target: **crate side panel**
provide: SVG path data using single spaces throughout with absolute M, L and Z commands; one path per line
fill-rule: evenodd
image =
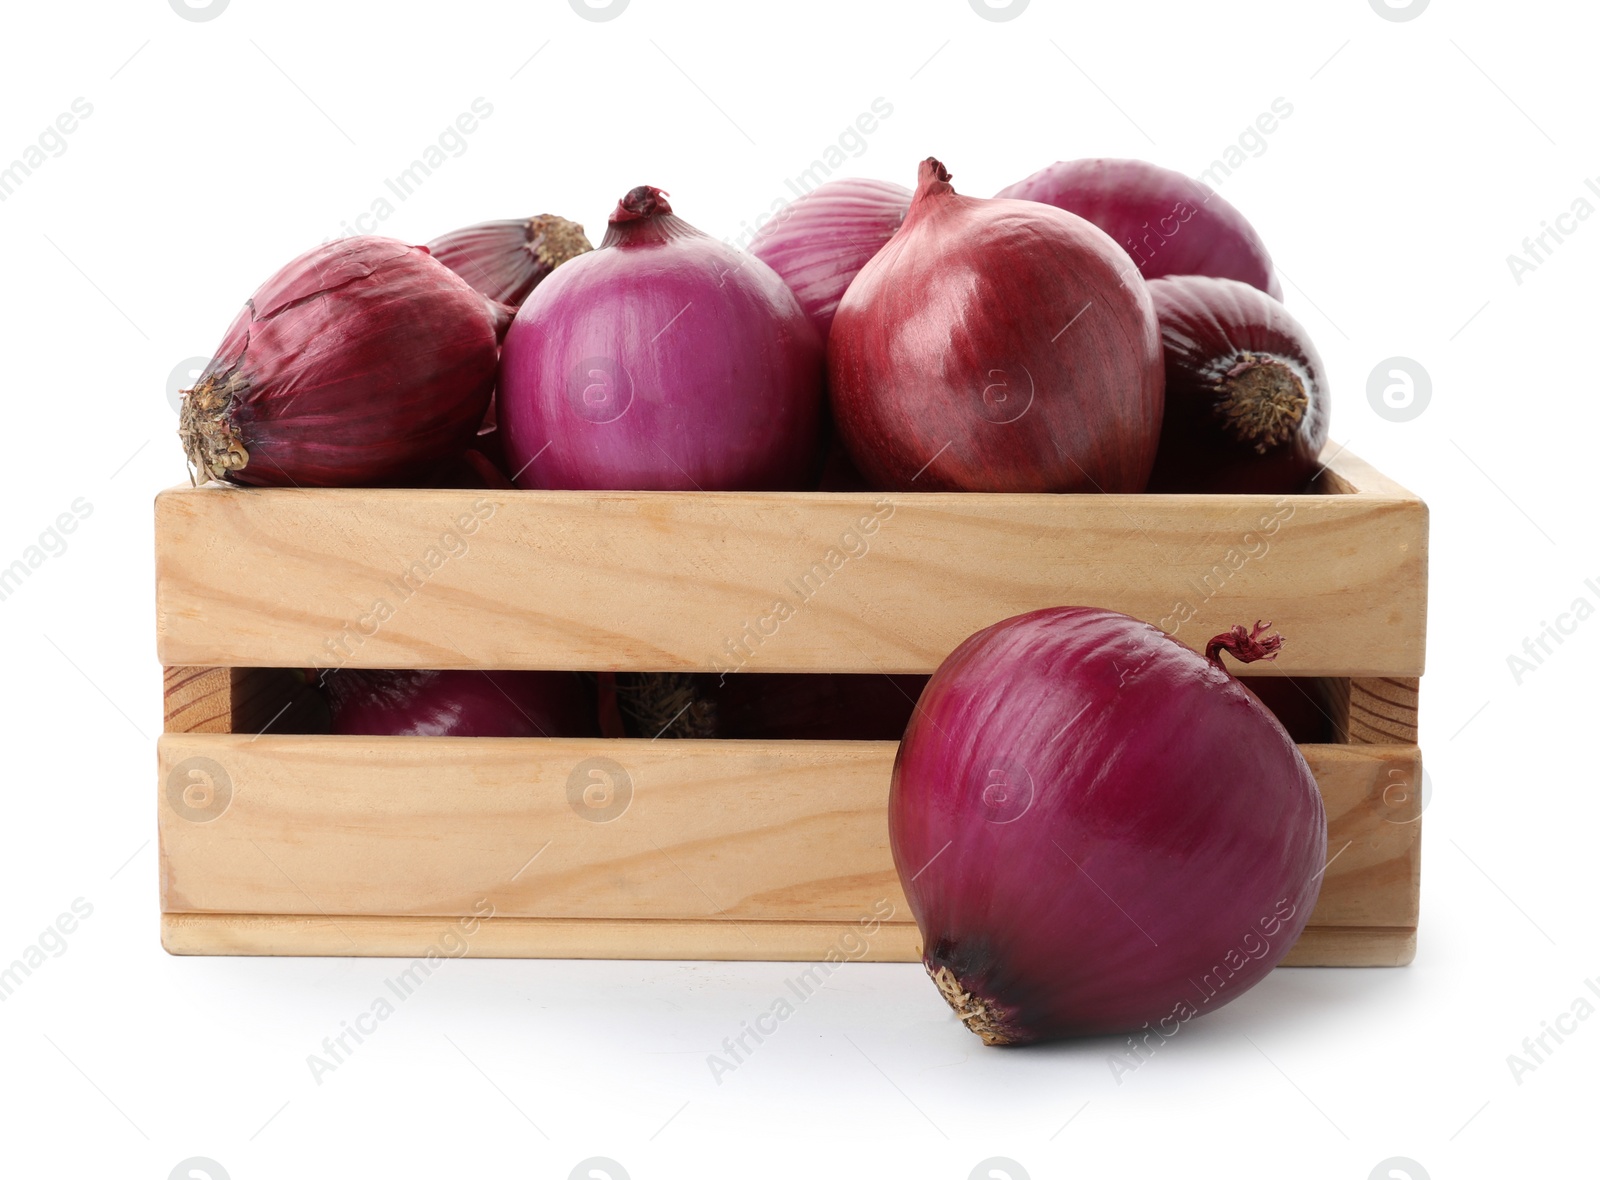
M 159 812 L 164 910 L 171 912 L 409 915 L 495 915 L 536 918 L 850 922 L 885 911 L 908 912 L 889 851 L 885 809 L 894 743 L 759 742 L 659 742 L 588 739 L 386 739 L 196 734 L 163 736 Z M 1416 921 L 1418 836 L 1414 747 L 1350 747 L 1302 746 L 1323 793 L 1329 816 L 1329 861 L 1312 924 L 1413 927 Z
M 1195 648 L 1236 623 L 1270 618 L 1289 639 L 1280 662 L 1284 675 L 1411 676 L 1422 671 L 1426 512 L 1419 501 L 1361 494 L 1300 497 L 718 494 L 203 488 L 166 491 L 157 500 L 158 639 L 163 661 L 171 665 L 441 667 L 687 670 L 927 672 L 970 633 L 1008 616 L 1055 604 L 1098 604 L 1146 619 Z

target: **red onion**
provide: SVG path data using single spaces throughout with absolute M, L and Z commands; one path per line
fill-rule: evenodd
M 857 276 L 840 303 L 829 339 L 829 375 L 836 425 L 855 466 L 877 487 L 898 490 L 954 490 L 1000 492 L 1141 491 L 1154 458 L 1162 405 L 1162 373 L 1158 329 L 1148 296 L 1125 255 L 1106 235 L 1079 217 L 1032 202 L 967 198 L 956 193 L 942 164 L 930 158 L 921 165 L 918 188 L 903 226 Z
M 1326 822 L 1320 795 L 1303 758 L 1276 720 L 1220 663 L 1223 649 L 1246 661 L 1271 657 L 1280 640 L 1241 627 L 1212 641 L 1204 658 L 1144 622 L 1101 609 L 1062 606 L 1011 618 L 970 636 L 935 671 L 899 748 L 888 816 L 895 864 L 923 938 L 925 967 L 965 1024 L 993 1045 L 1148 1028 L 1168 1036 L 1190 1017 L 1220 1007 L 1263 978 L 1296 941 L 1316 901 L 1326 849 Z
M 858 740 L 899 741 L 928 678 L 914 675 L 737 673 L 729 675 L 673 673 L 620 674 L 615 681 L 616 698 L 628 734 L 638 737 L 797 740 Z
M 857 273 L 893 235 L 904 220 L 912 194 L 901 185 L 863 178 L 851 178 L 825 182 L 784 208 L 762 228 L 749 250 L 772 268 L 793 291 L 825 342 L 839 301 Z
M 1173 274 L 1198 274 L 1240 280 L 1280 299 L 1281 290 L 1266 248 L 1256 231 L 1238 210 L 1208 186 L 1177 172 L 1137 159 L 1084 159 L 1053 164 L 999 192 L 996 196 L 1040 201 L 1082 216 L 1106 231 L 1129 253 L 1146 279 Z
M 440 468 L 420 485 L 425 487 L 468 489 L 501 490 L 512 490 L 516 487 L 512 482 L 483 451 L 474 448 L 466 451 L 461 456 Z
M 187 455 L 201 476 L 255 485 L 368 486 L 416 480 L 467 448 L 483 416 L 494 384 L 498 341 L 509 321 L 510 310 L 491 303 L 420 247 L 367 235 L 324 244 L 298 257 L 265 283 L 239 313 L 195 388 L 185 392 L 179 429 Z
M 594 690 L 573 673 L 451 670 L 441 671 L 394 671 L 345 668 L 327 674 L 325 681 L 332 709 L 332 731 L 337 734 L 382 736 L 544 737 L 597 735 Z
M 1316 473 L 1329 430 L 1329 400 L 1320 357 L 1308 334 L 1278 301 L 1239 281 L 1198 276 L 1175 276 L 1151 280 L 1148 285 L 1161 328 L 1166 374 L 1166 405 L 1159 449 L 1148 489 L 1155 492 L 1290 493 L 1302 491 Z
M 496 405 L 509 465 L 521 487 L 646 490 L 751 490 L 801 488 L 817 462 L 822 410 L 822 356 L 816 333 L 785 283 L 760 260 L 709 237 L 675 216 L 660 189 L 640 186 L 620 200 L 600 249 L 563 264 L 528 297 L 507 336 Z
M 475 289 L 492 300 L 518 308 L 535 286 L 559 265 L 592 249 L 581 225 L 555 215 L 545 214 L 519 220 L 487 221 L 448 233 L 427 244 L 432 256 L 464 278 Z

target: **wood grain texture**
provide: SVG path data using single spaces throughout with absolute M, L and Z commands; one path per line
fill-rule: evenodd
M 1289 639 L 1277 669 L 1283 674 L 1409 678 L 1423 671 L 1427 510 L 1403 489 L 1368 490 L 1366 465 L 1340 455 L 1325 478 L 1355 492 L 1291 497 L 912 494 L 483 492 L 428 490 L 181 488 L 157 497 L 158 651 L 169 665 L 549 668 L 605 670 L 931 671 L 961 639 L 998 619 L 1044 606 L 1078 602 L 1118 609 L 1163 627 L 1196 648 L 1236 623 L 1270 618 Z
M 909 915 L 890 856 L 884 809 L 896 744 L 857 742 L 694 742 L 575 739 L 367 738 L 169 734 L 160 739 L 162 906 L 167 913 L 460 916 L 491 910 L 507 918 L 842 923 L 874 914 Z M 1419 833 L 1414 794 L 1397 788 L 1416 777 L 1415 747 L 1302 746 L 1323 793 L 1329 817 L 1329 859 L 1312 925 L 1415 927 L 1417 911 Z M 220 793 L 181 805 L 181 790 L 196 765 Z
M 210 733 L 325 732 L 328 728 L 326 702 L 298 673 L 285 669 L 168 667 L 163 670 L 164 731 L 170 733 Z
M 1372 744 L 1413 744 L 1417 742 L 1419 679 L 1414 677 L 1392 677 L 1379 679 L 1352 679 L 1347 687 L 1345 740 L 1353 743 Z
M 428 972 L 439 969 L 445 957 L 496 958 L 674 959 L 738 961 L 855 962 L 919 962 L 921 946 L 915 925 L 888 922 L 869 934 L 854 926 L 796 922 L 720 923 L 702 922 L 531 919 L 495 917 L 483 922 L 469 935 L 447 919 L 418 917 L 326 916 L 230 914 L 165 914 L 162 918 L 162 944 L 174 955 L 361 956 L 425 960 L 434 953 Z M 1413 961 L 1416 931 L 1403 929 L 1308 927 L 1281 965 L 1288 967 L 1347 966 L 1402 966 Z

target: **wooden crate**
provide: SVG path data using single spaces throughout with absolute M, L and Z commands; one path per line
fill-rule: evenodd
M 1330 859 L 1316 910 L 1288 965 L 1402 965 L 1414 956 L 1419 891 L 1420 805 L 1416 707 L 1424 650 L 1428 511 L 1413 495 L 1348 454 L 1330 454 L 1315 494 L 1293 497 L 509 492 L 178 488 L 156 499 L 158 649 L 166 671 L 166 732 L 159 743 L 162 942 L 173 953 L 492 956 L 895 961 L 916 959 L 919 940 L 890 858 L 884 810 L 895 743 L 564 739 L 355 738 L 278 733 L 305 703 L 287 669 L 332 666 L 418 668 L 928 672 L 970 632 L 1024 610 L 1069 603 L 1111 607 L 1158 624 L 1195 648 L 1234 623 L 1270 619 L 1289 640 L 1279 661 L 1249 673 L 1330 678 L 1337 743 L 1302 746 L 1328 805 Z

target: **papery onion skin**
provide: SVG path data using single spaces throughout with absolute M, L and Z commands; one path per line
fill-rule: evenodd
M 486 297 L 514 308 L 519 307 L 531 291 L 559 265 L 593 249 L 581 225 L 550 213 L 527 218 L 483 222 L 447 233 L 428 243 L 429 252 Z
M 922 936 L 925 966 L 967 1025 L 994 1045 L 1132 1030 L 1220 1008 L 1267 974 L 1298 938 L 1316 901 L 1326 849 L 1324 804 L 1306 763 L 1276 719 L 1226 671 L 1147 624 L 1100 608 L 1060 607 L 1019 615 L 972 635 L 944 661 L 925 690 L 899 750 L 888 807 L 894 861 Z M 1271 654 L 1272 644 L 1240 629 L 1217 640 L 1251 658 Z
M 345 668 L 327 673 L 324 679 L 332 710 L 333 734 L 375 736 L 566 737 L 598 735 L 594 688 L 576 674 L 560 672 L 445 670 L 378 670 Z
M 783 208 L 763 227 L 748 250 L 772 268 L 789 286 L 825 342 L 840 300 L 856 274 L 881 248 L 903 223 L 912 195 L 903 185 L 861 177 L 827 181 Z
M 179 425 L 186 452 L 200 476 L 259 486 L 377 486 L 417 479 L 467 449 L 484 415 L 494 385 L 499 340 L 510 320 L 510 310 L 490 302 L 421 248 L 388 238 L 361 236 L 330 242 L 300 255 L 265 283 L 239 313 L 194 389 L 186 391 Z
M 888 490 L 1015 492 L 1141 492 L 1154 459 L 1161 412 L 1163 375 L 1155 313 L 1129 258 L 1103 232 L 1076 216 L 1034 202 L 971 199 L 956 193 L 942 164 L 930 158 L 920 168 L 918 189 L 903 226 L 858 274 L 839 305 L 828 342 L 830 395 L 839 435 L 856 467 L 875 487 Z
M 1329 435 L 1329 398 L 1322 361 L 1308 333 L 1279 302 L 1243 282 L 1199 276 L 1173 276 L 1151 280 L 1148 286 L 1161 329 L 1166 377 L 1166 406 L 1158 452 L 1148 489 L 1153 492 L 1238 493 L 1294 493 L 1303 492 L 1320 467 L 1320 455 Z
M 1057 162 L 1002 190 L 996 196 L 1044 202 L 1086 218 L 1104 230 L 1128 252 L 1146 279 L 1175 274 L 1201 274 L 1244 281 L 1278 299 L 1282 293 L 1270 256 L 1258 232 L 1238 210 L 1208 186 L 1182 174 L 1141 160 L 1092 158 Z
M 674 215 L 662 191 L 642 185 L 620 200 L 600 249 L 563 264 L 527 298 L 507 336 L 495 406 L 509 466 L 521 488 L 646 490 L 778 490 L 803 488 L 814 479 L 822 420 L 822 351 L 817 335 L 788 286 L 759 259 L 709 237 Z

